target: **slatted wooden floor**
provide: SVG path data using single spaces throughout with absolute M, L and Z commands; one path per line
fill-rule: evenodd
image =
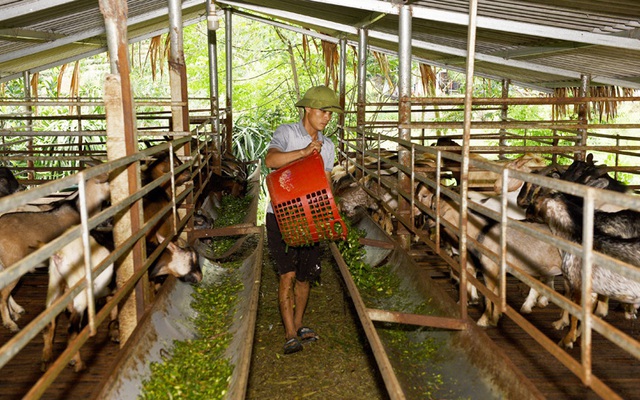
M 101 326 L 97 335 L 88 341 L 81 353 L 87 368 L 83 372 L 75 373 L 71 367 L 67 367 L 61 374 L 55 382 L 41 398 L 49 400 L 90 399 L 95 398 L 94 391 L 99 387 L 101 382 L 110 372 L 111 365 L 115 358 L 119 349 L 119 345 L 109 340 L 106 326 Z M 0 374 L 0 398 L 8 400 L 23 398 L 42 375 L 40 362 L 43 342 L 42 335 L 38 335 L 18 354 L 3 368 Z M 25 326 L 37 315 L 44 310 L 45 306 L 48 277 L 45 269 L 24 276 L 19 286 L 13 293 L 17 302 L 28 311 L 18 320 L 18 324 L 21 328 Z M 65 350 L 67 337 L 66 333 L 67 319 L 63 314 L 58 320 L 54 345 L 54 357 L 59 355 Z M 3 345 L 13 335 L 5 328 L 0 326 L 0 340 Z
M 490 328 L 485 331 L 503 350 L 513 362 L 535 385 L 547 399 L 596 399 L 600 397 L 591 390 L 585 387 L 579 379 L 518 327 L 512 320 L 502 317 L 497 328 Z M 593 337 L 593 374 L 602 380 L 624 399 L 640 399 L 640 361 L 629 355 L 594 332 Z M 426 246 L 419 246 L 410 251 L 419 265 L 429 271 L 432 278 L 446 289 L 447 293 L 457 300 L 458 296 L 457 287 L 450 280 L 446 263 L 439 257 L 430 252 Z M 557 331 L 552 326 L 552 322 L 559 319 L 561 312 L 559 307 L 552 304 L 543 309 L 537 308 L 526 318 L 554 342 L 558 343 L 565 331 Z M 606 321 L 636 339 L 640 338 L 640 324 L 638 320 L 631 321 L 625 319 L 623 310 L 616 303 L 612 303 Z M 508 303 L 518 311 L 528 293 L 529 288 L 513 278 L 509 278 L 507 292 Z M 477 322 L 483 310 L 481 306 L 469 307 L 469 316 Z M 568 351 L 577 361 L 580 356 L 580 347 L 579 343 Z M 559 277 L 556 282 L 556 288 L 562 288 L 562 281 Z
M 594 392 L 586 388 L 569 370 L 547 353 L 512 322 L 503 317 L 498 328 L 488 329 L 488 334 L 548 399 L 594 399 L 599 398 Z M 44 395 L 43 399 L 94 399 L 96 391 L 103 379 L 110 373 L 111 365 L 118 353 L 119 345 L 108 341 L 106 327 L 100 327 L 98 335 L 90 339 L 82 354 L 88 368 L 80 373 L 74 373 L 71 367 L 66 368 L 54 384 Z M 624 399 L 640 399 L 640 362 L 594 334 L 594 374 L 611 386 Z M 2 370 L 0 377 L 1 399 L 21 399 L 41 375 L 40 362 L 43 338 L 39 335 Z M 18 321 L 22 328 L 44 308 L 47 280 L 45 271 L 38 272 L 26 275 L 15 294 L 16 300 L 27 309 L 27 313 Z M 427 269 L 434 280 L 443 286 L 453 299 L 457 299 L 457 289 L 448 277 L 448 271 L 444 261 L 423 247 L 411 250 L 420 267 Z M 552 329 L 551 322 L 559 318 L 559 307 L 551 305 L 544 309 L 537 309 L 527 318 L 556 343 L 560 340 L 562 332 Z M 613 308 L 606 320 L 636 339 L 640 336 L 640 322 L 624 320 L 622 310 Z M 508 301 L 519 309 L 528 291 L 527 287 L 510 279 L 508 290 Z M 61 316 L 56 336 L 55 354 L 61 354 L 66 344 L 66 318 Z M 475 320 L 481 315 L 480 307 L 471 307 L 468 314 Z M 12 335 L 4 328 L 0 328 L 0 339 L 4 344 Z M 578 359 L 580 355 L 579 345 L 569 353 Z

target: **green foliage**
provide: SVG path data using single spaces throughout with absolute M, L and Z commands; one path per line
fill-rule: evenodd
M 221 205 L 218 211 L 218 217 L 214 222 L 215 228 L 237 225 L 243 222 L 248 210 L 248 208 L 252 200 L 252 196 L 236 197 L 229 195 L 224 195 L 221 201 Z M 213 254 L 222 255 L 234 245 L 238 237 L 230 236 L 211 237 L 211 247 Z
M 392 294 L 396 286 L 389 266 L 374 268 L 363 260 L 365 253 L 364 246 L 359 242 L 360 238 L 365 237 L 365 231 L 353 228 L 347 219 L 343 218 L 347 226 L 348 233 L 346 240 L 337 242 L 338 248 L 348 268 L 354 282 L 359 289 L 364 292 L 370 292 L 388 296 Z

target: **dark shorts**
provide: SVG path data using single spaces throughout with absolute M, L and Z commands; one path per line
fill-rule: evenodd
M 303 282 L 309 282 L 320 276 L 321 268 L 321 248 L 319 243 L 307 246 L 291 247 L 286 245 L 282 238 L 274 213 L 266 213 L 266 220 L 268 247 L 272 257 L 276 264 L 277 270 L 279 275 L 295 271 L 297 280 Z

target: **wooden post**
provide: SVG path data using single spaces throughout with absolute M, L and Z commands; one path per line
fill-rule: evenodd
M 105 78 L 105 104 L 107 139 L 107 159 L 112 160 L 137 152 L 137 138 L 135 112 L 130 81 L 127 35 L 127 4 L 125 0 L 100 0 L 100 8 L 104 17 L 112 74 Z M 119 307 L 120 340 L 123 347 L 145 311 L 145 302 L 148 298 L 149 285 L 145 274 L 136 288 Z M 111 182 L 111 204 L 116 204 L 126 197 L 140 189 L 140 167 L 138 163 L 134 163 L 124 170 L 114 172 Z M 116 247 L 140 229 L 142 222 L 142 203 L 138 201 L 127 211 L 115 217 L 113 234 Z M 123 286 L 136 272 L 142 268 L 145 257 L 145 241 L 140 240 L 124 260 L 121 260 L 117 268 L 116 280 L 118 288 Z

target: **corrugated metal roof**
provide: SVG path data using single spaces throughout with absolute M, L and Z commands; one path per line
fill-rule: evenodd
M 29 0 L 7 1 L 0 0 L 0 82 L 20 77 L 25 70 L 34 72 L 70 61 L 106 51 L 106 40 L 104 19 L 97 0 Z M 134 41 L 168 31 L 168 0 L 128 0 L 128 16 L 129 40 Z M 182 2 L 183 12 L 183 23 L 188 24 L 200 19 L 205 15 L 205 3 L 201 0 L 186 0 Z
M 594 84 L 611 85 L 640 88 L 640 0 L 479 0 L 477 25 L 476 70 L 479 75 L 498 79 L 505 78 L 522 85 L 543 89 L 564 86 L 579 86 L 581 74 L 591 75 Z M 33 71 L 105 50 L 104 22 L 97 0 L 30 0 L 14 1 L 0 0 L 0 81 L 18 77 L 26 70 Z M 358 39 L 358 28 L 366 27 L 370 45 L 394 53 L 398 47 L 399 8 L 404 2 L 395 0 L 216 0 L 217 7 L 230 8 L 241 14 L 257 16 L 262 20 L 279 21 L 314 30 L 337 38 L 344 37 L 355 43 Z M 412 8 L 413 55 L 426 63 L 454 70 L 463 70 L 465 66 L 469 1 L 465 0 L 423 0 L 406 2 Z M 168 28 L 167 0 L 129 0 L 129 38 L 134 40 Z M 205 14 L 205 2 L 201 0 L 184 0 L 183 5 L 185 25 L 200 18 Z
M 640 88 L 640 2 L 636 0 L 602 1 L 598 0 L 479 0 L 476 41 L 476 72 L 482 76 L 509 79 L 516 83 L 541 89 L 563 86 L 580 86 L 580 75 L 589 74 L 595 84 Z M 342 35 L 357 43 L 357 27 L 367 27 L 370 44 L 392 52 L 397 52 L 399 27 L 398 8 L 404 2 L 369 0 L 259 0 L 218 0 L 218 4 L 276 20 L 289 21 L 320 32 L 338 37 Z M 413 55 L 429 64 L 463 71 L 466 59 L 469 2 L 465 0 L 425 0 L 408 2 L 412 11 Z

